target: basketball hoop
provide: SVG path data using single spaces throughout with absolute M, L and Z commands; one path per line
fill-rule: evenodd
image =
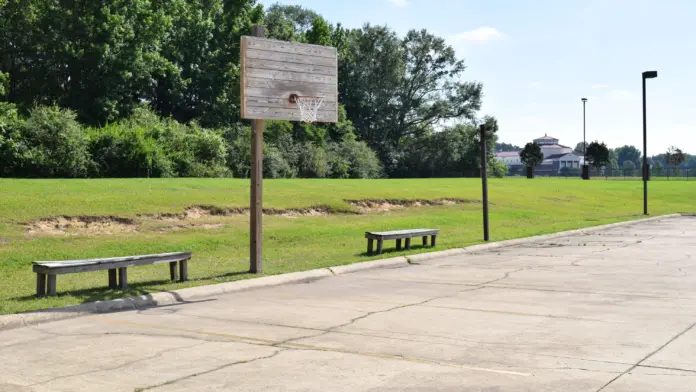
M 317 120 L 317 114 L 319 109 L 323 103 L 325 96 L 300 96 L 295 94 L 291 94 L 289 98 L 290 103 L 296 104 L 300 110 L 300 121 L 305 122 L 312 123 Z

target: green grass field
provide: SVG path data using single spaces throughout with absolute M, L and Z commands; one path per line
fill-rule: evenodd
M 244 214 L 201 216 L 193 215 L 185 219 L 160 214 L 182 214 L 187 207 L 202 205 L 230 208 L 248 206 L 249 181 L 234 179 L 115 179 L 111 180 L 0 180 L 0 314 L 4 314 L 172 289 L 250 278 L 248 272 L 248 217 Z M 365 254 L 364 231 L 425 227 L 439 227 L 438 250 L 481 243 L 480 179 L 415 179 L 408 180 L 265 180 L 264 207 L 278 210 L 322 206 L 333 213 L 318 215 L 269 215 L 264 218 L 264 274 L 278 274 L 370 260 Z M 490 180 L 490 202 L 491 236 L 493 241 L 534 235 L 639 218 L 642 212 L 642 183 L 631 181 L 583 181 L 575 179 L 508 179 Z M 107 290 L 107 271 L 58 276 L 58 297 L 35 299 L 35 275 L 31 270 L 31 261 L 108 257 L 193 249 L 195 257 L 189 265 L 190 282 L 176 284 L 168 283 L 168 267 L 163 265 L 132 268 L 129 272 L 130 290 Z M 657 181 L 650 184 L 650 211 L 653 215 L 696 211 L 696 182 L 676 181 Z M 357 209 L 345 200 L 380 199 L 431 199 L 458 198 L 476 202 L 455 205 L 425 206 L 355 214 Z M 133 219 L 126 227 L 95 224 L 54 232 L 55 222 L 27 227 L 32 221 L 59 216 L 110 216 Z M 415 246 L 411 253 L 429 251 Z M 406 252 L 387 252 L 387 257 Z M 391 250 L 393 241 L 385 247 Z

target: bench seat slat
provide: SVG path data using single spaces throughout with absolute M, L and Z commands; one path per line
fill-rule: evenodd
M 421 236 L 438 235 L 440 230 L 436 229 L 414 229 L 410 230 L 402 230 L 382 232 L 365 232 L 365 238 L 371 239 L 384 240 L 388 240 L 406 238 L 423 237 Z
M 33 271 L 38 273 L 53 274 L 51 275 L 104 270 L 109 269 L 122 268 L 132 266 L 144 265 L 187 260 L 191 258 L 191 252 L 174 252 L 170 253 L 132 256 L 110 258 L 106 258 L 86 260 L 56 261 L 41 261 L 33 263 Z

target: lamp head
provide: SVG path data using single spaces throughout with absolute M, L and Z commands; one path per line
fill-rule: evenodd
M 582 102 L 586 102 L 589 100 L 586 98 L 582 98 L 582 100 L 581 98 Z
M 657 71 L 646 71 L 642 73 L 643 79 L 647 79 L 656 78 L 658 75 Z

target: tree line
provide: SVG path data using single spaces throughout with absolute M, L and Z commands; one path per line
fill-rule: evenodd
M 386 26 L 365 25 L 356 29 L 345 29 L 340 23 L 332 24 L 314 11 L 298 6 L 272 5 L 266 9 L 254 0 L 133 0 L 96 2 L 87 0 L 0 0 L 0 175 L 19 177 L 92 177 L 249 176 L 249 123 L 240 118 L 239 68 L 241 36 L 249 34 L 254 24 L 264 25 L 269 38 L 337 47 L 339 58 L 339 121 L 335 124 L 309 124 L 280 121 L 266 122 L 264 175 L 274 178 L 302 177 L 365 178 L 388 177 L 433 177 L 475 175 L 480 165 L 476 126 L 486 123 L 490 136 L 489 166 L 493 175 L 502 176 L 507 169 L 494 158 L 498 127 L 495 118 L 480 115 L 483 84 L 463 80 L 465 65 L 444 39 L 424 30 L 411 30 L 402 37 Z
M 604 142 L 595 141 L 590 143 L 579 142 L 576 146 L 574 152 L 585 155 L 587 164 L 597 169 L 606 168 L 617 174 L 620 170 L 632 173 L 638 168 L 642 168 L 643 164 L 641 151 L 634 146 L 626 145 L 614 149 L 608 148 Z M 674 170 L 692 168 L 696 168 L 696 159 L 675 146 L 671 146 L 665 153 L 648 158 L 648 164 L 650 168 L 660 173 L 663 168 L 668 167 Z M 536 142 L 526 143 L 525 148 L 512 150 L 519 151 L 520 159 L 524 166 L 534 168 L 542 164 L 544 157 L 540 146 Z M 571 173 L 571 168 L 564 168 L 565 174 L 573 174 L 580 169 L 576 169 Z M 500 143 L 495 149 L 508 147 Z

